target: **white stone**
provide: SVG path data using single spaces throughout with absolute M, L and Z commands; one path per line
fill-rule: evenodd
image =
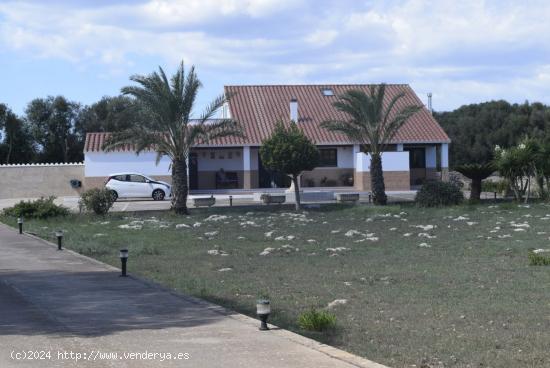
M 331 309 L 335 307 L 340 305 L 344 305 L 347 304 L 348 300 L 346 299 L 337 299 L 333 301 L 329 303 L 328 302 L 327 309 Z

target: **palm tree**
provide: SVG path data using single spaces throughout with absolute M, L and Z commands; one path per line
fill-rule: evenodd
M 458 166 L 454 169 L 469 179 L 471 179 L 470 201 L 479 201 L 481 193 L 482 185 L 482 181 L 492 175 L 495 170 L 493 163 L 487 163 L 483 164 L 466 164 Z
M 172 197 L 172 209 L 179 214 L 188 214 L 187 206 L 188 186 L 187 161 L 191 147 L 199 143 L 206 143 L 214 139 L 226 136 L 235 135 L 242 136 L 242 131 L 239 124 L 235 120 L 225 119 L 211 120 L 215 114 L 228 100 L 230 96 L 220 96 L 213 100 L 198 119 L 192 119 L 191 116 L 198 91 L 202 85 L 195 72 L 194 65 L 185 76 L 183 60 L 170 82 L 160 66 L 159 71 L 145 76 L 141 75 L 134 75 L 129 78 L 139 86 L 129 86 L 122 88 L 122 94 L 134 97 L 143 118 L 132 127 L 121 132 L 112 134 L 103 147 L 104 150 L 112 150 L 129 144 L 134 146 L 137 154 L 149 148 L 157 152 L 156 162 L 157 164 L 163 156 L 168 156 L 171 160 L 172 180 L 173 184 Z
M 380 205 L 385 205 L 387 200 L 383 175 L 381 154 L 387 147 L 401 126 L 414 114 L 422 108 L 420 106 L 410 105 L 398 108 L 398 103 L 405 95 L 404 91 L 392 97 L 389 103 L 385 103 L 385 83 L 378 86 L 374 85 L 369 87 L 369 94 L 359 90 L 349 90 L 339 96 L 339 100 L 332 104 L 336 109 L 345 113 L 350 118 L 346 120 L 332 120 L 323 122 L 322 126 L 329 130 L 345 134 L 349 139 L 367 147 L 371 157 L 370 171 L 371 181 L 371 189 L 373 197 L 373 203 Z

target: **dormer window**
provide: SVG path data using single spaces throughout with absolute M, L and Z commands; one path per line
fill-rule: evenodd
M 322 94 L 325 96 L 334 96 L 334 93 L 332 89 L 330 88 L 326 88 L 322 89 Z

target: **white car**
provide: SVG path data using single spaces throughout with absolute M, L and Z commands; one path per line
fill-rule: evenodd
M 155 180 L 139 173 L 128 172 L 126 173 L 118 173 L 109 175 L 105 183 L 105 187 L 111 191 L 115 200 L 122 197 L 129 198 L 151 198 L 157 201 L 163 200 L 166 198 L 171 197 L 171 185 L 165 182 Z

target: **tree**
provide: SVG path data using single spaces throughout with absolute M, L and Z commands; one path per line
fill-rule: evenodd
M 146 149 L 152 149 L 157 152 L 157 164 L 163 156 L 169 157 L 171 161 L 173 189 L 172 194 L 172 208 L 179 214 L 188 214 L 187 206 L 188 186 L 187 161 L 191 147 L 199 143 L 206 143 L 217 138 L 234 135 L 242 135 L 242 130 L 239 124 L 231 119 L 222 119 L 212 120 L 217 111 L 228 101 L 229 96 L 220 96 L 213 100 L 198 119 L 192 119 L 192 113 L 198 91 L 202 85 L 196 74 L 193 65 L 186 76 L 183 61 L 177 71 L 169 81 L 163 69 L 159 67 L 159 72 L 154 72 L 148 75 L 134 75 L 129 78 L 139 86 L 129 86 L 122 88 L 122 94 L 133 97 L 137 107 L 143 116 L 136 124 L 122 131 L 113 133 L 102 148 L 109 151 L 128 144 L 134 145 L 137 155 Z
M 479 201 L 481 194 L 482 181 L 490 176 L 495 170 L 493 163 L 487 163 L 485 164 L 467 164 L 458 166 L 454 169 L 469 179 L 471 179 L 470 201 Z
M 120 95 L 112 97 L 106 96 L 102 97 L 101 100 L 83 108 L 80 116 L 78 129 L 85 133 L 88 132 L 117 132 L 125 130 L 129 128 L 140 119 L 141 115 L 135 105 L 135 100 L 127 96 Z
M 12 163 L 28 163 L 33 161 L 35 152 L 31 135 L 24 121 L 21 119 L 6 106 L 0 103 L 0 129 L 4 131 L 2 143 L 0 145 L 0 162 L 7 164 Z
M 526 141 L 533 153 L 533 157 L 532 164 L 535 178 L 538 188 L 538 194 L 541 199 L 548 199 L 550 196 L 550 141 L 545 142 L 539 139 L 531 139 Z
M 268 168 L 290 176 L 294 185 L 295 193 L 296 211 L 301 208 L 298 178 L 303 171 L 313 170 L 318 165 L 319 159 L 319 153 L 317 148 L 305 135 L 298 127 L 295 122 L 291 122 L 287 129 L 282 122 L 278 122 L 273 132 L 269 138 L 263 141 L 260 150 L 260 155 L 263 165 Z
M 33 137 L 36 142 L 40 147 L 39 157 L 39 161 L 44 162 L 67 162 L 82 161 L 83 157 L 83 135 L 76 130 L 80 110 L 80 106 L 77 102 L 68 101 L 64 96 L 50 96 L 44 99 L 40 98 L 32 100 L 28 105 L 26 111 L 26 119 L 30 126 Z
M 492 101 L 484 103 L 466 105 L 450 112 L 435 112 L 434 116 L 444 129 L 452 141 L 449 154 L 452 167 L 464 164 L 489 162 L 493 159 L 494 149 L 496 145 L 503 147 L 511 147 L 519 144 L 522 138 L 526 136 L 539 139 L 546 140 L 550 139 L 550 108 L 540 103 L 511 104 L 505 101 Z
M 402 125 L 414 114 L 422 108 L 415 105 L 400 106 L 400 100 L 405 97 L 405 93 L 400 93 L 391 98 L 388 103 L 385 103 L 385 83 L 378 86 L 369 86 L 369 94 L 359 90 L 350 90 L 339 96 L 339 100 L 333 103 L 336 109 L 345 113 L 350 118 L 346 120 L 334 120 L 322 122 L 322 126 L 331 131 L 343 133 L 350 139 L 366 147 L 371 156 L 370 172 L 371 180 L 371 189 L 374 203 L 378 205 L 385 205 L 387 201 L 382 165 L 382 159 L 381 155 Z
M 531 179 L 535 172 L 534 159 L 534 151 L 531 144 L 523 143 L 505 150 L 496 145 L 493 163 L 495 167 L 503 177 L 507 179 L 514 193 L 516 200 L 521 201 L 525 197 L 525 201 L 529 200 Z

